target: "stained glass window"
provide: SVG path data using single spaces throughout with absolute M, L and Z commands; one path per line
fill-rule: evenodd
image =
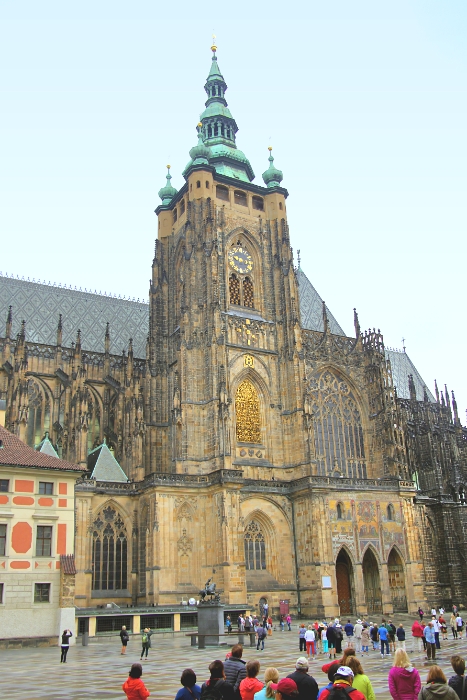
M 237 390 L 235 400 L 236 422 L 236 432 L 237 440 L 241 442 L 256 443 L 261 443 L 260 407 L 259 398 L 256 390 L 252 383 L 248 380 L 244 380 L 239 386 Z
M 326 369 L 322 374 L 311 378 L 309 384 L 308 397 L 313 417 L 314 441 L 319 475 L 340 475 L 351 478 L 367 478 L 363 432 L 360 412 L 354 395 L 347 383 Z
M 246 529 L 244 541 L 245 553 L 246 570 L 257 570 L 266 569 L 266 557 L 264 536 L 258 522 L 253 520 L 249 524 Z
M 93 590 L 121 590 L 127 588 L 127 535 L 125 526 L 123 521 L 117 512 L 109 506 L 99 513 L 93 524 Z

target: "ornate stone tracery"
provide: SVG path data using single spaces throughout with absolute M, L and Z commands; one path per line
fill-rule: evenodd
M 245 551 L 245 561 L 247 570 L 259 570 L 266 569 L 266 556 L 265 539 L 261 527 L 257 521 L 252 520 L 248 525 L 245 531 L 244 541 Z
M 366 470 L 365 453 L 362 423 L 360 413 L 355 396 L 347 383 L 339 378 L 328 369 L 317 376 L 310 377 L 306 399 L 309 406 L 314 432 L 315 451 L 317 459 L 319 475 L 339 474 L 350 477 L 359 478 L 366 478 Z
M 236 421 L 236 432 L 237 440 L 241 442 L 254 443 L 261 443 L 260 404 L 258 394 L 253 384 L 247 378 L 239 386 L 237 390 L 235 399 Z
M 92 586 L 93 590 L 121 590 L 127 588 L 127 559 L 128 553 L 126 528 L 123 519 L 110 505 L 100 511 L 92 524 L 92 565 L 93 575 Z

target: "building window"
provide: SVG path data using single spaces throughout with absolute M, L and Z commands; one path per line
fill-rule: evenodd
M 9 490 L 9 480 L 7 479 L 0 479 L 0 492 L 8 492 Z
M 93 523 L 93 549 L 92 553 L 93 563 L 93 590 L 122 590 L 127 589 L 127 556 L 128 552 L 127 541 L 127 534 L 124 522 L 119 514 L 109 506 L 101 511 Z
M 265 210 L 264 209 L 264 199 L 258 196 L 253 196 L 252 199 L 252 205 L 253 209 L 261 211 Z
M 262 570 L 266 569 L 265 540 L 259 524 L 254 520 L 249 523 L 246 529 L 244 538 L 245 558 L 246 570 Z
M 231 274 L 229 281 L 229 289 L 230 303 L 234 305 L 240 305 L 241 301 L 240 296 L 240 282 L 238 278 L 235 274 Z
M 210 187 L 209 181 L 205 181 L 206 190 L 207 189 L 211 188 Z
M 216 188 L 216 196 L 217 198 L 225 201 L 229 201 L 229 191 L 227 187 L 221 185 L 217 185 Z
M 254 291 L 253 284 L 250 278 L 246 277 L 243 282 L 243 306 L 250 308 L 254 308 Z
M 174 224 L 177 220 L 178 216 L 178 214 L 176 207 L 173 211 L 173 222 Z
M 6 543 L 7 525 L 5 524 L 0 524 L 0 556 L 5 556 L 6 554 Z
M 183 198 L 180 203 L 180 216 L 182 216 L 184 214 L 185 210 L 185 201 Z
M 52 550 L 51 543 L 52 545 L 52 526 L 45 526 L 37 525 L 36 548 L 36 556 L 41 556 L 50 557 Z
M 348 384 L 327 369 L 321 375 L 310 377 L 307 398 L 313 418 L 313 430 L 317 463 L 318 475 L 342 476 L 350 478 L 367 478 L 362 421 L 356 399 Z
M 39 482 L 39 494 L 42 495 L 53 495 L 53 483 L 51 482 Z
M 247 196 L 245 192 L 239 190 L 235 190 L 234 193 L 234 203 L 246 207 L 247 205 Z
M 46 603 L 50 602 L 50 583 L 34 583 L 34 603 Z
M 283 207 L 282 202 L 279 202 L 279 209 L 282 210 L 283 210 Z
M 394 507 L 390 503 L 387 507 L 387 520 L 390 521 L 394 521 L 395 519 L 395 514 Z
M 196 187 L 199 188 L 201 188 L 201 182 L 199 181 L 196 182 Z
M 235 401 L 236 423 L 236 436 L 238 441 L 242 442 L 259 444 L 261 440 L 260 411 L 260 404 L 257 392 L 253 384 L 248 380 L 244 380 L 239 386 L 236 393 Z
M 337 518 L 338 520 L 342 520 L 343 518 L 343 508 L 341 504 L 337 504 Z

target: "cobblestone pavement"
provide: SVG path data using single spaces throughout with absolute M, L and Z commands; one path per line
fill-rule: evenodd
M 140 645 L 136 638 L 130 640 L 126 657 L 120 656 L 119 638 L 93 640 L 86 648 L 78 644 L 70 648 L 67 664 L 60 664 L 60 648 L 41 648 L 1 651 L 2 669 L 0 684 L 0 697 L 10 700 L 73 700 L 90 699 L 123 700 L 125 696 L 121 689 L 122 683 L 126 680 L 131 663 L 139 660 Z M 143 663 L 143 679 L 151 693 L 151 699 L 172 700 L 180 686 L 179 681 L 182 669 L 189 667 L 194 669 L 201 683 L 208 677 L 208 665 L 214 658 L 225 658 L 225 648 L 214 648 L 199 650 L 190 646 L 190 639 L 182 635 L 164 639 L 152 636 L 153 645 L 148 661 Z M 293 671 L 295 660 L 299 656 L 297 628 L 295 624 L 292 632 L 274 632 L 273 636 L 267 638 L 265 651 L 258 651 L 245 647 L 244 659 L 258 658 L 261 663 L 260 678 L 267 666 L 276 666 L 283 677 Z M 389 699 L 387 676 L 392 663 L 392 657 L 382 660 L 378 652 L 370 652 L 369 656 L 361 659 L 364 670 L 372 682 L 378 700 Z M 448 677 L 452 674 L 449 659 L 452 654 L 459 653 L 463 656 L 467 655 L 467 643 L 465 639 L 443 642 L 437 661 Z M 321 671 L 321 667 L 328 659 L 321 655 L 319 659 L 311 661 L 311 671 L 321 689 L 327 682 L 327 677 Z M 428 666 L 423 655 L 409 654 L 425 682 Z M 408 650 L 412 649 L 412 639 L 409 632 Z

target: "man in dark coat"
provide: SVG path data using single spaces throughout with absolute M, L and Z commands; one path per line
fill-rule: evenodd
M 295 681 L 298 689 L 298 695 L 297 700 L 316 700 L 318 693 L 318 686 L 316 681 L 312 676 L 308 674 L 308 661 L 306 657 L 299 657 L 295 665 L 296 669 L 295 672 L 286 677 Z
M 226 681 L 232 685 L 234 689 L 236 699 L 240 700 L 239 684 L 246 676 L 246 668 L 245 666 L 246 662 L 242 660 L 243 650 L 243 646 L 240 644 L 235 644 L 231 650 L 231 655 L 224 663 L 224 672 Z

